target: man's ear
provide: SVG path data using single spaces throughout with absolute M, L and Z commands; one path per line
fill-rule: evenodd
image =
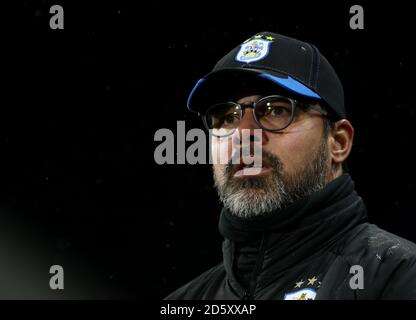
M 346 160 L 349 155 L 351 151 L 354 135 L 354 129 L 352 125 L 347 119 L 343 119 L 334 123 L 334 126 L 331 131 L 329 147 L 330 147 L 331 162 L 334 167 L 339 167 Z

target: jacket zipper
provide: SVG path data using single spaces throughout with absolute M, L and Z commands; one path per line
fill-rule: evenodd
M 253 299 L 254 293 L 257 283 L 257 277 L 261 270 L 263 265 L 265 251 L 266 247 L 265 242 L 265 234 L 263 234 L 262 237 L 259 251 L 259 255 L 256 262 L 250 281 L 249 290 L 245 289 L 244 292 L 243 296 L 243 300 L 249 300 Z

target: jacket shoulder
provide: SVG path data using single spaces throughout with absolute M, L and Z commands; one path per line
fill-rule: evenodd
M 397 235 L 391 233 L 373 224 L 369 224 L 363 230 L 350 241 L 346 248 L 346 254 L 350 254 L 352 253 L 356 256 L 360 256 L 363 260 L 376 258 L 380 261 L 387 261 L 387 260 L 399 262 L 403 260 L 412 260 L 416 259 L 416 244 Z
M 221 275 L 225 276 L 225 270 L 222 262 L 221 263 L 206 271 L 197 277 L 174 291 L 164 298 L 166 300 L 198 300 L 203 299 L 204 294 L 207 290 L 208 287 L 212 282 L 213 277 L 222 279 Z
M 360 291 L 356 296 L 363 298 L 396 299 L 416 299 L 416 244 L 399 236 L 382 229 L 373 224 L 368 224 L 365 228 L 350 241 L 344 249 L 343 255 L 350 265 L 358 265 L 362 267 L 364 274 L 365 290 Z

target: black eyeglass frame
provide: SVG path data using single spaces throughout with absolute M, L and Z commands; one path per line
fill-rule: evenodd
M 294 99 L 279 95 L 271 95 L 262 98 L 256 102 L 246 102 L 241 104 L 231 101 L 220 103 L 215 104 L 208 108 L 204 114 L 199 113 L 199 115 L 202 119 L 204 125 L 208 131 L 214 129 L 209 127 L 208 122 L 206 117 L 208 113 L 208 111 L 220 105 L 226 104 L 228 103 L 239 107 L 240 113 L 240 120 L 244 115 L 244 110 L 247 108 L 252 108 L 253 117 L 260 128 L 267 131 L 272 132 L 277 132 L 285 129 L 291 125 L 295 117 L 296 107 L 307 108 L 314 110 L 320 113 L 323 117 L 328 117 L 328 112 L 317 105 L 319 104 L 304 103 Z M 255 112 L 257 104 L 265 100 L 272 98 L 283 98 L 289 100 L 291 103 L 291 116 L 289 120 L 287 125 L 281 128 L 277 129 L 270 129 L 263 126 L 257 117 Z M 220 137 L 225 137 L 233 134 L 237 128 L 234 128 L 231 133 L 223 135 L 212 135 Z

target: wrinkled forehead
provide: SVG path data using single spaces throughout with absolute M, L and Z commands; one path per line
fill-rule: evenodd
M 239 104 L 250 103 L 255 103 L 257 102 L 264 97 L 268 95 L 252 94 L 254 95 L 246 95 L 240 98 L 236 98 L 235 101 L 236 102 Z

